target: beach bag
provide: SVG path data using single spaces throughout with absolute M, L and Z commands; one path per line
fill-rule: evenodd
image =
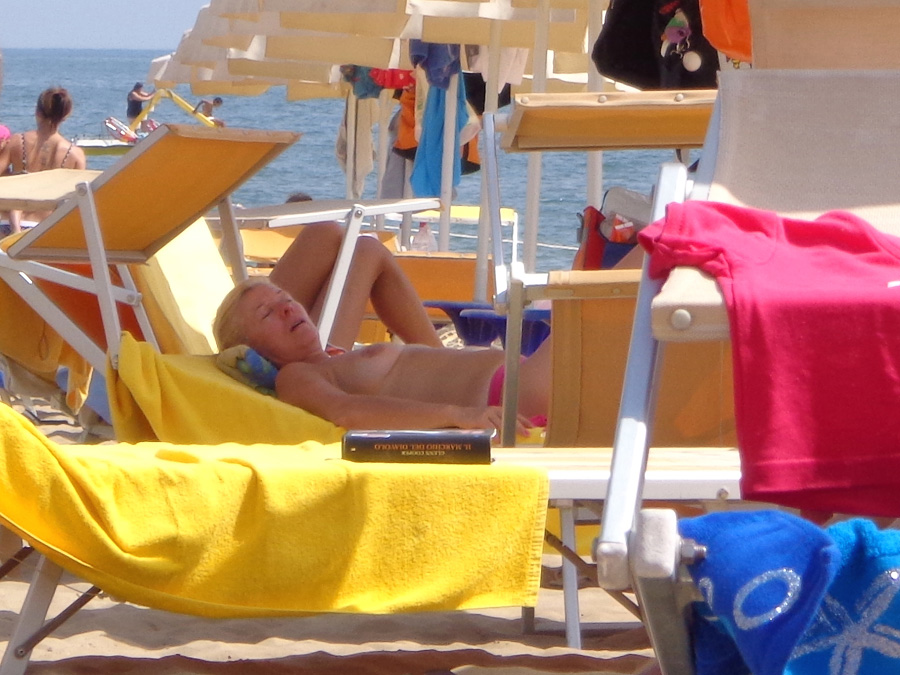
M 610 79 L 644 90 L 715 88 L 718 68 L 718 54 L 703 35 L 698 0 L 611 0 L 604 24 L 592 50 L 592 59 L 599 72 Z

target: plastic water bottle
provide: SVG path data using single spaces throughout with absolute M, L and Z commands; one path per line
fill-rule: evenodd
M 412 235 L 409 248 L 413 251 L 438 251 L 438 245 L 435 236 L 431 231 L 427 222 L 420 222 L 418 231 Z

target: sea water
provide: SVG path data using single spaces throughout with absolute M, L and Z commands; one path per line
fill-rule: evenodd
M 161 53 L 147 50 L 117 50 L 7 49 L 3 51 L 3 80 L 0 92 L 0 122 L 15 132 L 34 128 L 34 109 L 39 92 L 50 86 L 66 86 L 74 100 L 74 111 L 60 129 L 66 137 L 106 137 L 103 120 L 111 115 L 125 121 L 126 97 L 136 81 L 146 81 L 151 61 Z M 233 201 L 247 207 L 281 203 L 292 193 L 300 190 L 322 200 L 345 197 L 345 178 L 335 154 L 335 141 L 344 111 L 343 99 L 322 99 L 287 102 L 284 87 L 276 87 L 257 97 L 223 96 L 224 104 L 216 113 L 231 127 L 289 130 L 302 133 L 302 138 L 237 190 Z M 586 153 L 548 152 L 542 154 L 542 183 L 538 229 L 537 271 L 570 268 L 576 242 L 579 213 L 586 207 Z M 661 162 L 672 159 L 669 151 L 636 150 L 603 153 L 603 187 L 616 185 L 649 193 Z M 503 203 L 525 214 L 528 153 L 501 153 L 501 195 Z M 481 198 L 481 173 L 463 176 L 457 188 L 457 203 L 478 204 Z M 189 123 L 193 121 L 171 101 L 162 100 L 151 117 L 160 122 Z M 451 240 L 452 250 L 473 251 L 475 227 L 454 226 L 454 235 Z M 118 159 L 114 156 L 89 156 L 88 168 L 105 169 Z M 155 199 L 154 186 L 148 185 L 134 200 L 135 210 Z M 364 197 L 376 197 L 375 174 L 369 176 Z M 185 85 L 175 91 L 192 103 L 200 100 Z

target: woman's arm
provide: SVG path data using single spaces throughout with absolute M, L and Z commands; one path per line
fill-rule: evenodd
M 12 174 L 16 173 L 22 170 L 21 162 L 21 158 L 23 154 L 23 148 L 22 144 L 23 138 L 22 134 L 17 133 L 12 136 L 7 144 L 3 167 L 3 173 Z
M 82 170 L 86 168 L 86 157 L 84 151 L 77 146 L 71 149 L 70 156 L 66 163 L 68 168 Z

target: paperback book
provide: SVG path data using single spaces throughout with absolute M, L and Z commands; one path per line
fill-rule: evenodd
M 343 438 L 342 449 L 342 459 L 359 462 L 391 462 L 461 464 L 491 464 L 491 431 L 447 429 L 424 431 L 390 430 L 355 430 L 346 432 Z

